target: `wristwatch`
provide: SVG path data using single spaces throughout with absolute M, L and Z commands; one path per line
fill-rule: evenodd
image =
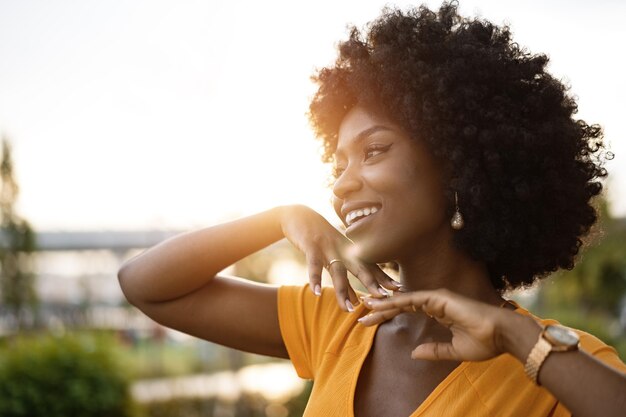
M 532 381 L 538 385 L 537 377 L 540 369 L 547 356 L 552 352 L 562 352 L 578 350 L 580 340 L 578 334 L 569 328 L 559 325 L 548 325 L 543 327 L 537 342 L 529 354 L 524 367 L 525 372 Z

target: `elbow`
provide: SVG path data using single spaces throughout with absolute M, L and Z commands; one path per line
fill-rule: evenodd
M 131 283 L 131 269 L 128 262 L 124 262 L 117 272 L 117 276 L 120 287 L 124 296 L 129 303 L 136 306 L 137 302 L 133 294 Z

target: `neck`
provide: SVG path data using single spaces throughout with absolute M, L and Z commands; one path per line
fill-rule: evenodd
M 448 239 L 443 239 L 438 242 L 432 243 L 427 247 L 415 252 L 403 259 L 396 260 L 399 266 L 400 280 L 403 285 L 403 291 L 410 291 L 431 290 L 441 288 L 446 288 L 457 293 L 489 304 L 498 305 L 502 302 L 502 298 L 492 285 L 485 263 L 473 260 L 469 255 L 455 248 L 451 241 L 451 234 Z

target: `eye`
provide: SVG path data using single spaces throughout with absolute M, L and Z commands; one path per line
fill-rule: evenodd
M 383 153 L 389 149 L 391 145 L 370 145 L 364 150 L 365 158 L 363 159 L 367 160 L 382 153 Z

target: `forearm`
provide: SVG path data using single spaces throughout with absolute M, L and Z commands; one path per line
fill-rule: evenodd
M 121 287 L 129 301 L 154 302 L 168 301 L 192 292 L 207 284 L 218 272 L 247 256 L 262 249 L 284 237 L 280 220 L 284 207 L 277 207 L 260 213 L 211 227 L 175 236 L 149 249 L 124 263 L 118 273 Z
M 604 364 L 582 350 L 568 352 L 552 353 L 546 358 L 538 374 L 538 381 L 566 406 L 573 416 L 579 417 L 594 416 L 622 416 L 626 406 L 626 376 Z M 523 364 L 539 336 L 541 328 L 532 318 L 513 313 L 503 328 L 502 338 L 504 349 L 513 355 Z

